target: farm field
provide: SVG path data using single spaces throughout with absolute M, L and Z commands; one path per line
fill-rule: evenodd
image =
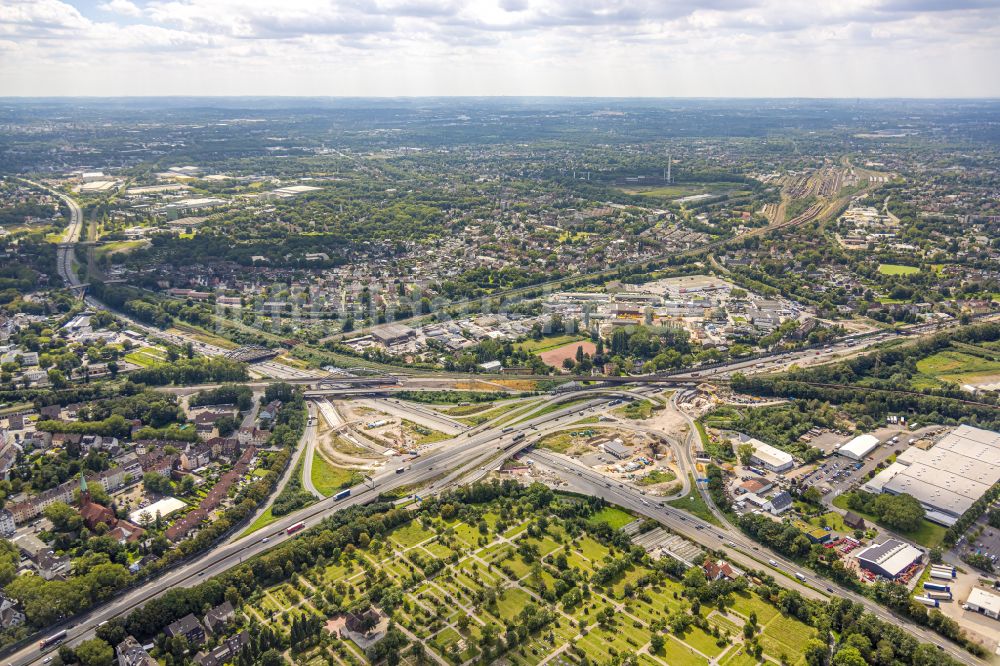
M 394 622 L 395 639 L 405 643 L 399 663 L 503 663 L 531 666 L 545 662 L 606 664 L 622 653 L 634 652 L 642 665 L 705 666 L 711 663 L 755 663 L 743 659 L 753 647 L 743 642 L 743 625 L 753 617 L 757 621 L 756 649 L 775 662 L 784 656 L 797 665 L 798 650 L 813 636 L 812 628 L 781 612 L 747 587 L 747 581 L 714 583 L 682 574 L 685 566 L 672 559 L 636 559 L 622 543 L 609 540 L 607 527 L 618 528 L 634 520 L 631 514 L 612 506 L 588 508 L 576 500 L 556 500 L 564 516 L 576 506 L 586 519 L 569 521 L 554 513 L 532 513 L 501 503 L 463 507 L 453 519 L 420 510 L 384 535 L 362 541 L 363 547 L 340 549 L 245 600 L 239 611 L 248 622 L 258 622 L 283 635 L 311 618 L 317 628 L 335 625 L 345 609 L 368 606 Z M 297 647 L 295 663 L 371 663 L 365 651 L 346 635 L 337 634 Z M 718 585 L 735 586 L 723 601 L 692 607 L 689 584 L 698 585 L 702 595 Z M 653 650 L 650 639 L 659 633 L 663 647 Z M 583 582 L 589 591 L 580 595 Z

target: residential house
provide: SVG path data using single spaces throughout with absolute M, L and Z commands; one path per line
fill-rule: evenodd
M 195 656 L 194 661 L 199 666 L 222 666 L 227 663 L 235 662 L 234 658 L 251 642 L 247 631 L 242 631 L 234 636 L 224 639 L 220 645 L 208 652 L 202 652 Z
M 241 427 L 237 433 L 237 438 L 241 446 L 251 446 L 260 447 L 266 445 L 271 432 L 251 427 Z
M 852 529 L 857 529 L 864 530 L 866 527 L 866 523 L 862 517 L 852 511 L 847 511 L 843 517 L 843 521 L 844 525 Z
M 15 532 L 16 527 L 13 515 L 8 509 L 0 509 L 0 536 L 8 539 L 13 537 Z
M 199 646 L 205 642 L 206 635 L 204 628 L 193 614 L 189 614 L 172 623 L 167 626 L 165 630 L 166 637 L 173 638 L 179 636 L 184 636 L 187 640 L 189 645 L 194 646 Z
M 709 581 L 716 581 L 722 579 L 732 579 L 737 576 L 730 564 L 722 559 L 716 561 L 706 560 L 703 566 L 705 574 Z
M 20 626 L 25 623 L 26 617 L 24 613 L 18 609 L 17 604 L 7 597 L 0 594 L 0 628 L 7 629 Z
M 793 502 L 792 498 L 788 492 L 782 491 L 770 499 L 770 512 L 774 515 L 780 515 L 792 508 Z
M 158 662 L 150 656 L 138 641 L 133 636 L 129 636 L 116 646 L 116 653 L 118 666 L 158 666 Z
M 235 618 L 235 611 L 231 602 L 226 601 L 221 604 L 209 610 L 206 614 L 203 620 L 203 624 L 209 633 L 215 634 L 226 627 Z

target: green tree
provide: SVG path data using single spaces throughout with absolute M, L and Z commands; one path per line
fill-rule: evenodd
M 822 495 L 818 489 L 814 486 L 809 486 L 801 495 L 801 499 L 812 504 L 819 505 L 822 500 Z
M 925 515 L 925 510 L 916 499 L 906 493 L 897 495 L 881 494 L 874 501 L 874 511 L 888 527 L 906 532 L 912 531 L 918 528 Z
M 853 646 L 845 646 L 837 652 L 832 661 L 833 666 L 868 666 L 864 658 L 858 649 Z
M 55 502 L 43 510 L 43 515 L 52 522 L 54 531 L 67 533 L 79 531 L 83 524 L 83 520 L 79 513 L 74 509 L 64 502 Z
M 104 641 L 98 638 L 95 638 L 84 641 L 75 647 L 75 654 L 81 666 L 111 666 L 115 663 L 114 651 L 112 647 Z

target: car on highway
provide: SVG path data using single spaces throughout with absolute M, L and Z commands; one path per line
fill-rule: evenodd
M 269 541 L 269 537 L 263 537 L 261 540 L 262 543 L 268 543 Z

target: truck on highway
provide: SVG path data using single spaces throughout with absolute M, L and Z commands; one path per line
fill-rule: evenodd
M 515 434 L 512 439 L 513 443 L 521 440 L 525 438 L 525 433 L 521 432 L 516 434 Z
M 795 575 L 796 578 L 804 582 L 806 579 L 804 575 L 805 574 L 799 573 L 801 572 L 796 572 Z
M 44 649 L 62 642 L 67 636 L 66 630 L 62 630 L 42 639 L 39 643 L 40 649 Z
M 339 492 L 333 496 L 334 500 L 341 500 L 349 497 L 351 493 L 351 489 L 346 489 Z
M 402 474 L 409 468 L 404 466 L 405 467 L 399 467 L 395 469 L 395 473 L 398 474 Z
M 290 535 L 295 533 L 305 528 L 305 522 L 299 522 L 291 526 L 286 529 L 286 533 Z
M 773 559 L 771 559 L 767 562 L 772 566 L 777 566 L 777 562 Z

